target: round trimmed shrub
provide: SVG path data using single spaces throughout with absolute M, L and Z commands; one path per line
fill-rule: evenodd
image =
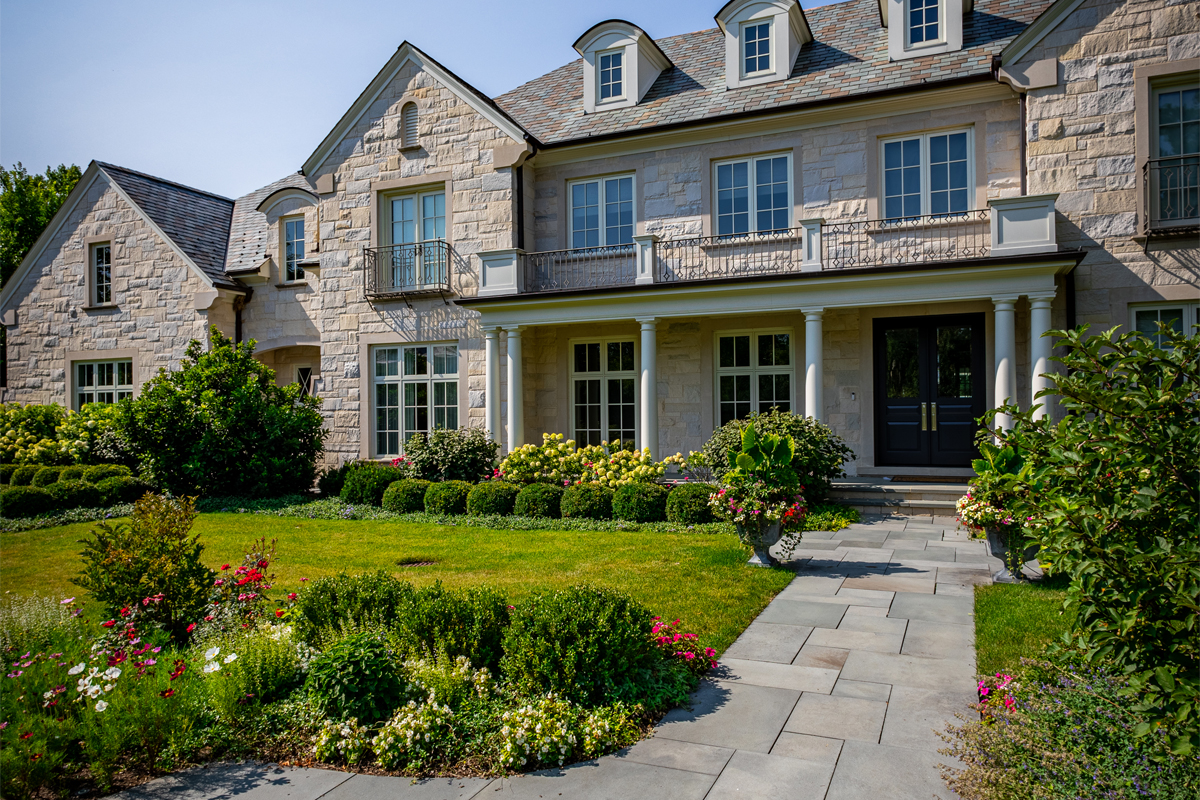
M 46 513 L 54 510 L 54 501 L 45 489 L 28 486 L 13 486 L 0 493 L 0 516 L 11 518 L 31 517 Z
M 306 687 L 314 704 L 326 718 L 344 719 L 355 718 L 364 725 L 387 719 L 401 703 L 403 683 L 396 659 L 382 636 L 376 633 L 360 633 L 343 638 L 315 659 L 309 670 Z
M 525 517 L 561 518 L 561 502 L 563 495 L 563 488 L 554 484 L 534 483 L 523 487 L 517 495 L 514 507 L 514 514 Z
M 19 466 L 10 477 L 9 484 L 12 486 L 29 486 L 34 476 L 42 469 L 41 465 L 32 464 Z
M 619 486 L 613 495 L 612 504 L 613 515 L 615 519 L 637 522 L 656 522 L 665 520 L 668 491 L 665 487 L 652 483 L 641 483 L 636 482 Z
M 0 484 L 9 484 L 12 473 L 20 466 L 15 464 L 0 464 Z
M 666 505 L 666 517 L 669 522 L 689 525 L 702 524 L 714 522 L 715 518 L 708 503 L 710 495 L 717 490 L 714 485 L 703 483 L 684 483 L 674 487 L 669 493 Z
M 88 482 L 94 484 L 111 477 L 116 477 L 121 476 L 128 477 L 132 477 L 132 472 L 129 468 L 122 465 L 114 464 L 99 464 L 87 468 L 84 473 L 83 479 Z
M 522 488 L 513 484 L 499 481 L 491 481 L 476 485 L 470 492 L 467 499 L 467 512 L 473 515 L 512 515 L 516 500 Z
M 36 473 L 30 483 L 30 485 L 35 487 L 44 488 L 59 481 L 62 472 L 64 468 L 57 466 L 44 466 Z
M 59 478 L 60 481 L 69 481 L 84 480 L 85 476 L 86 468 L 82 466 L 69 466 L 62 469 Z
M 458 515 L 465 514 L 467 509 L 467 499 L 472 489 L 472 485 L 464 481 L 446 481 L 432 484 L 425 493 L 424 500 L 424 508 L 427 513 L 442 515 Z
M 405 477 L 401 470 L 395 467 L 369 462 L 357 462 L 347 473 L 339 496 L 342 501 L 354 505 L 365 505 L 380 506 L 384 492 L 392 483 Z
M 403 479 L 392 482 L 385 491 L 382 500 L 383 509 L 396 513 L 414 513 L 424 510 L 424 497 L 432 482 L 420 479 Z
M 81 481 L 59 481 L 48 486 L 45 491 L 50 495 L 55 507 L 59 510 L 67 510 L 77 508 L 97 508 L 102 506 L 102 494 L 96 485 Z
M 148 485 L 139 479 L 127 476 L 114 476 L 93 484 L 100 495 L 99 507 L 106 507 L 126 503 L 133 503 L 151 489 Z M 65 482 L 65 479 L 60 479 L 60 483 Z
M 596 483 L 584 483 L 568 487 L 563 494 L 561 504 L 562 518 L 594 519 L 598 520 L 611 519 L 613 515 L 613 490 Z

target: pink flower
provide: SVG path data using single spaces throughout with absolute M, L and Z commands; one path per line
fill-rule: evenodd
M 75 598 L 76 597 L 71 597 L 65 599 L 61 601 L 60 602 L 61 605 L 67 605 L 74 602 Z

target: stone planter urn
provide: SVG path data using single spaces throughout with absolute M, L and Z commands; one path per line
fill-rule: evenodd
M 1021 566 L 1027 562 L 1035 558 L 1040 549 L 1038 545 L 1026 546 L 1022 552 L 1016 553 L 1010 551 L 1009 542 L 1009 535 L 998 527 L 987 527 L 986 532 L 986 537 L 990 554 L 1004 562 L 1004 568 L 995 573 L 992 578 L 994 583 L 1015 583 L 1024 579 L 1021 573 Z
M 740 524 L 736 525 L 737 532 L 741 540 L 751 546 L 754 552 L 748 562 L 751 566 L 770 567 L 777 566 L 779 562 L 770 554 L 769 549 L 780 540 L 782 529 L 781 521 L 762 525 L 755 529 L 747 528 Z

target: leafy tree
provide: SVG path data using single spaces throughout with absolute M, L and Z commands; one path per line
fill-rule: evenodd
M 190 341 L 179 371 L 162 370 L 144 386 L 139 397 L 124 402 L 117 428 L 141 463 L 142 475 L 162 489 L 177 495 L 198 493 L 209 496 L 276 496 L 310 490 L 315 479 L 316 465 L 326 436 L 318 398 L 301 396 L 299 385 L 277 386 L 273 370 L 253 358 L 254 340 L 235 345 L 214 327 L 210 329 L 211 347 L 206 353 L 200 341 Z
M 45 175 L 29 174 L 19 161 L 10 171 L 0 166 L 0 285 L 6 284 L 9 279 L 82 176 L 79 166 L 60 165 L 56 168 L 47 167 Z

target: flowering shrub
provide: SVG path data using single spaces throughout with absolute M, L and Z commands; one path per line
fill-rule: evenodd
M 412 464 L 415 477 L 433 481 L 459 480 L 473 483 L 490 477 L 495 469 L 498 446 L 481 428 L 467 429 L 437 429 L 428 434 L 420 433 L 413 434 L 405 443 L 405 456 Z
M 61 422 L 56 428 L 56 437 L 60 457 L 68 458 L 73 463 L 95 463 L 100 459 L 99 446 L 116 430 L 120 412 L 117 404 L 90 403 L 85 405 L 78 411 L 66 410 Z
M 663 622 L 661 617 L 654 617 L 651 632 L 653 642 L 666 658 L 674 660 L 698 676 L 703 676 L 709 669 L 717 667 L 716 652 L 712 647 L 699 648 L 698 643 L 698 635 L 681 631 L 681 620 L 677 619 L 671 623 Z
M 454 713 L 449 706 L 430 700 L 419 703 L 411 700 L 399 709 L 374 738 L 373 747 L 381 766 L 387 769 L 399 769 L 420 768 L 436 761 L 445 751 L 453 734 Z
M 274 577 L 270 572 L 271 563 L 276 559 L 277 542 L 273 539 L 269 542 L 263 537 L 254 542 L 250 549 L 244 553 L 242 564 L 234 568 L 229 564 L 223 564 L 213 580 L 202 623 L 198 617 L 192 620 L 193 624 L 223 630 L 248 629 L 269 615 L 268 606 L 272 603 L 268 593 L 272 588 Z
M 554 483 L 566 486 L 582 483 L 600 483 L 613 489 L 631 482 L 652 482 L 665 474 L 667 465 L 685 463 L 680 453 L 669 457 L 660 462 L 655 462 L 647 449 L 639 452 L 625 449 L 620 441 L 577 448 L 575 440 L 565 440 L 562 434 L 544 434 L 542 446 L 527 444 L 513 451 L 501 462 L 498 472 L 503 479 L 515 483 Z
M 370 735 L 368 729 L 358 723 L 357 719 L 351 718 L 344 721 L 328 721 L 317 735 L 314 744 L 314 754 L 320 760 L 331 763 L 340 762 L 352 766 L 359 764 L 363 761 L 370 748 Z
M 59 405 L 22 405 L 18 403 L 0 404 L 0 463 L 43 464 L 73 463 L 68 451 L 64 452 L 57 439 L 57 427 L 62 424 L 65 410 Z
M 579 754 L 585 758 L 595 758 L 625 746 L 640 738 L 641 732 L 635 720 L 639 710 L 630 708 L 621 703 L 599 707 L 586 712 L 581 725 Z
M 983 500 L 977 499 L 969 488 L 966 494 L 955 502 L 959 520 L 967 527 L 977 532 L 982 532 L 991 527 L 1001 528 L 1013 525 L 1015 521 L 1010 513 Z
M 551 693 L 501 715 L 502 726 L 500 730 L 500 758 L 502 765 L 511 769 L 537 764 L 561 766 L 575 751 L 577 740 L 575 730 L 578 711 L 570 702 Z
M 405 661 L 402 670 L 406 681 L 405 692 L 412 699 L 440 703 L 459 709 L 474 699 L 482 699 L 491 696 L 495 687 L 490 671 L 485 667 L 475 670 L 466 656 L 459 656 L 453 659 L 440 655 L 433 659 L 420 659 Z

